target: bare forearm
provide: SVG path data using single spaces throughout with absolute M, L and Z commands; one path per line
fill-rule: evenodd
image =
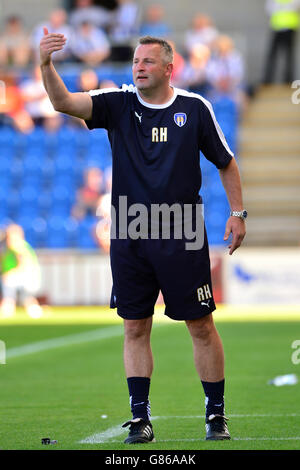
M 238 166 L 234 158 L 233 158 L 225 168 L 220 170 L 220 176 L 227 195 L 228 200 L 232 211 L 242 211 L 243 209 L 242 191 L 240 174 Z M 224 237 L 224 240 L 228 240 L 231 233 L 232 235 L 232 240 L 229 246 L 229 253 L 230 255 L 241 245 L 246 233 L 245 221 L 239 217 L 233 216 L 229 216 L 226 225 Z
M 222 183 L 226 192 L 227 196 L 232 211 L 241 211 L 243 208 L 243 203 L 241 181 L 240 174 L 238 166 L 234 158 L 230 162 L 225 168 L 220 170 L 220 175 Z
M 49 64 L 41 65 L 41 69 L 44 86 L 47 92 L 54 109 L 58 111 L 65 112 L 66 108 L 65 104 L 69 97 L 69 92 L 60 76 L 58 74 L 52 62 L 50 60 Z

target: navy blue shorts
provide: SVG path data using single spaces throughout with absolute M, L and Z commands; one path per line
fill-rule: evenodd
M 129 239 L 123 240 L 111 240 L 111 263 L 113 282 L 110 308 L 117 308 L 118 315 L 125 319 L 140 319 L 149 317 L 153 315 L 156 301 L 161 290 L 164 299 L 166 315 L 175 320 L 188 320 L 200 318 L 216 310 L 212 292 L 210 262 L 206 235 L 202 250 L 185 250 L 185 240 L 143 239 L 133 240 Z

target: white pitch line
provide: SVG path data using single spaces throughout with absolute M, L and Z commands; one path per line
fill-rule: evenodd
M 81 444 L 97 444 L 104 443 L 108 441 L 113 438 L 118 436 L 124 433 L 125 431 L 126 430 L 121 428 L 121 424 L 116 426 L 112 427 L 101 433 L 97 433 L 90 436 L 84 439 L 79 442 Z
M 229 418 L 245 418 L 249 417 L 253 418 L 270 417 L 300 417 L 300 414 L 294 413 L 290 413 L 292 414 L 233 414 L 225 415 Z M 160 416 L 154 418 L 156 419 L 188 419 L 205 418 L 205 415 L 173 415 L 171 416 Z M 153 419 L 152 417 L 151 420 Z
M 293 437 L 277 437 L 279 438 L 273 437 L 234 437 L 227 441 L 225 442 L 240 441 L 292 441 L 296 441 L 300 440 L 300 436 L 297 436 Z M 164 443 L 175 442 L 173 443 L 180 442 L 207 442 L 205 438 L 194 438 L 186 439 L 188 438 L 185 438 L 181 439 L 172 439 L 166 440 L 160 439 L 156 442 Z M 114 443 L 119 444 L 124 442 L 120 440 L 119 440 L 110 440 L 109 443 Z M 85 443 L 82 440 L 81 443 Z M 98 441 L 94 443 L 98 444 Z
M 84 439 L 79 442 L 81 444 L 102 444 L 108 442 L 115 443 L 119 443 L 123 441 L 110 440 L 125 433 L 126 429 L 122 428 L 120 423 L 120 425 L 114 426 L 100 433 L 96 433 Z M 254 418 L 269 417 L 296 417 L 300 416 L 299 414 L 244 414 L 246 415 L 238 414 L 234 415 L 229 415 L 229 418 L 245 418 L 249 417 Z M 231 439 L 233 440 L 300 440 L 300 437 L 277 437 L 263 437 L 259 438 L 253 437 L 239 437 Z M 183 416 L 176 415 L 174 416 L 157 416 L 151 417 L 151 421 L 160 419 L 164 420 L 171 419 L 190 419 L 205 418 L 205 415 L 201 415 Z M 194 441 L 204 441 L 201 438 L 197 439 L 189 439 L 160 440 L 160 442 L 174 442 L 187 441 L 185 442 Z
M 108 441 L 113 442 L 122 442 L 120 441 L 110 441 L 111 438 L 116 437 L 123 434 L 127 432 L 127 429 L 123 428 L 121 424 L 109 428 L 105 431 L 91 435 L 84 439 L 79 442 L 81 444 L 95 444 L 104 443 Z M 156 416 L 152 417 L 151 416 L 151 421 L 155 421 L 153 420 L 164 418 L 159 416 L 155 417 Z
M 36 353 L 57 348 L 90 342 L 108 339 L 118 336 L 122 336 L 124 331 L 123 325 L 116 325 L 109 327 L 101 328 L 80 333 L 53 338 L 26 344 L 12 348 L 6 349 L 6 359 L 9 359 Z M 162 324 L 158 323 L 152 326 L 156 328 Z
M 7 349 L 6 354 L 6 359 L 9 359 L 36 353 L 57 348 L 79 344 L 107 339 L 123 335 L 123 325 L 117 325 L 115 326 L 97 329 L 70 335 L 63 336 L 26 344 L 12 348 Z

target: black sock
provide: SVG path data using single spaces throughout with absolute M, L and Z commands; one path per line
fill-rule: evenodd
M 127 379 L 130 398 L 130 403 L 133 419 L 138 418 L 142 418 L 146 421 L 150 421 L 150 407 L 149 396 L 150 382 L 150 378 L 144 377 L 131 377 Z
M 218 382 L 209 382 L 201 381 L 202 383 L 205 395 L 206 414 L 206 418 L 213 414 L 214 415 L 224 415 L 224 391 L 225 381 L 224 379 Z

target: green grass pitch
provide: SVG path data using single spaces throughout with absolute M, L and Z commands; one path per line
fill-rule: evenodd
M 122 325 L 115 312 L 101 307 L 57 308 L 49 309 L 40 320 L 29 319 L 21 309 L 13 319 L 0 319 L 0 339 L 6 344 L 6 364 L 0 364 L 1 399 L 0 404 L 0 450 L 35 449 L 101 449 L 118 450 L 129 449 L 122 443 L 128 432 L 120 427 L 130 417 L 129 400 L 122 359 Z M 152 343 L 155 364 L 150 396 L 156 443 L 133 447 L 138 449 L 159 450 L 199 450 L 204 449 L 283 450 L 300 448 L 300 423 L 299 394 L 300 384 L 277 387 L 268 384 L 269 380 L 278 375 L 293 373 L 300 376 L 300 366 L 291 361 L 293 350 L 290 345 L 300 337 L 300 309 L 292 308 L 283 312 L 278 308 L 243 309 L 220 307 L 214 317 L 223 341 L 226 357 L 226 386 L 225 401 L 232 441 L 206 442 L 204 423 L 204 395 L 193 364 L 191 340 L 184 324 L 165 320 L 159 310 L 155 315 Z M 55 446 L 43 446 L 40 440 L 46 436 L 58 441 Z

